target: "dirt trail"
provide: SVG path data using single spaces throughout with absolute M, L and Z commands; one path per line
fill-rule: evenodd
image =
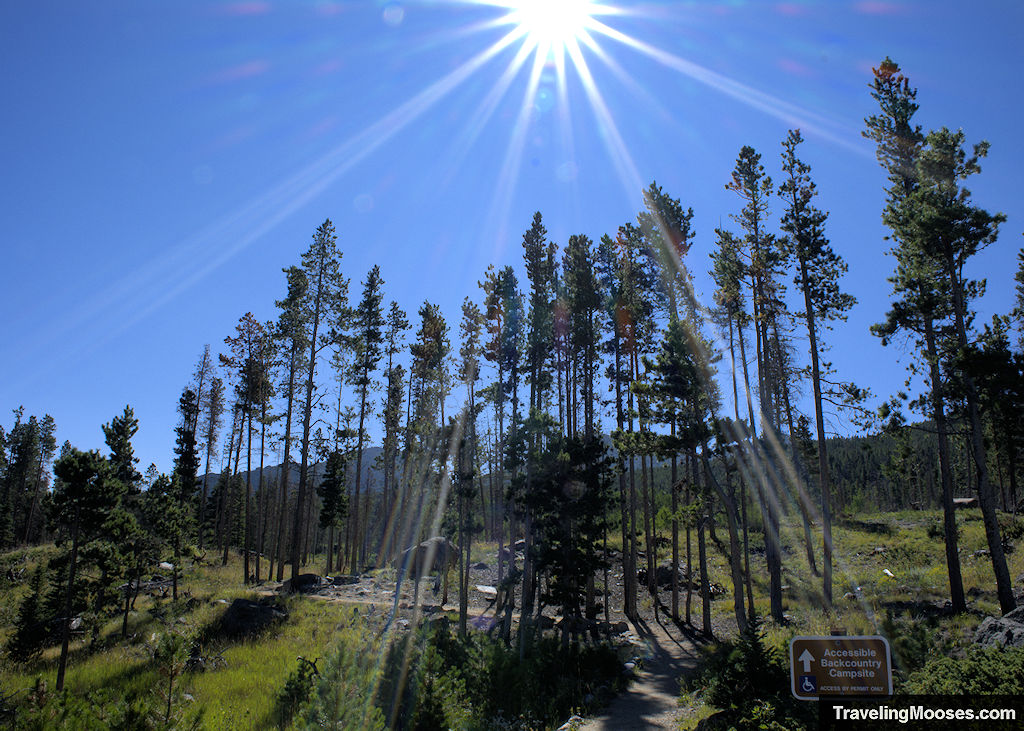
M 682 710 L 678 705 L 680 691 L 679 680 L 680 676 L 696 668 L 699 658 L 698 646 L 668 620 L 658 622 L 631 624 L 635 632 L 645 642 L 646 650 L 642 668 L 629 688 L 617 697 L 599 714 L 586 720 L 581 728 L 585 731 L 678 728 Z

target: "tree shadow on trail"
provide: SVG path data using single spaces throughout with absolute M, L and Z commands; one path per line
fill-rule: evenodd
M 649 622 L 639 619 L 631 623 L 644 645 L 638 651 L 638 659 L 642 660 L 632 684 L 600 714 L 586 723 L 583 729 L 634 729 L 671 728 L 677 710 L 681 678 L 696 669 L 701 656 L 699 646 L 707 641 L 703 635 L 684 625 L 680 626 L 667 619 L 667 613 L 665 619 Z

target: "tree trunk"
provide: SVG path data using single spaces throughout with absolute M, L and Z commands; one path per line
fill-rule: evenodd
M 64 681 L 69 650 L 72 603 L 72 596 L 75 577 L 79 535 L 80 509 L 76 508 L 74 524 L 72 528 L 72 547 L 69 561 L 67 585 L 66 586 L 61 651 L 59 659 L 58 670 L 56 682 L 56 691 L 61 692 L 64 688 Z
M 926 356 L 929 363 L 933 414 L 936 425 L 942 489 L 946 560 L 950 586 L 952 608 L 954 612 L 966 612 L 966 606 L 957 545 L 957 530 L 953 497 L 952 474 L 949 459 L 949 448 L 947 436 L 947 425 L 944 408 L 940 371 L 932 320 L 926 316 L 924 323 L 926 346 Z
M 744 577 L 741 560 L 739 533 L 737 523 L 737 510 L 735 494 L 726 464 L 726 477 L 728 490 L 724 489 L 714 476 L 709 463 L 706 450 L 702 450 L 702 462 L 704 469 L 705 480 L 714 487 L 721 500 L 726 514 L 730 545 L 730 568 L 733 585 L 734 611 L 737 622 L 738 629 L 741 635 L 747 628 L 747 618 L 744 609 Z
M 1016 606 L 1012 583 L 1005 557 L 996 513 L 995 498 L 988 472 L 977 390 L 973 376 L 965 370 L 961 375 L 965 389 L 971 430 L 970 445 L 976 470 L 980 506 L 1001 608 L 1004 615 L 1013 610 Z M 946 267 L 953 294 L 957 339 L 961 351 L 966 351 L 968 347 L 966 328 L 966 304 L 964 300 L 963 283 L 956 266 L 951 252 L 947 248 Z

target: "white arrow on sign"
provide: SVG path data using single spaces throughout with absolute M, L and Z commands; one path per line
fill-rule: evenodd
M 804 672 L 805 674 L 810 672 L 810 666 L 813 661 L 814 663 L 814 657 L 810 653 L 806 648 L 797 660 L 804 664 Z

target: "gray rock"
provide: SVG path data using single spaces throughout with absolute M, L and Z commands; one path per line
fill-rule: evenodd
M 976 644 L 986 647 L 998 646 L 1015 647 L 1024 647 L 1024 607 L 1019 607 L 1002 617 L 989 617 L 984 620 L 976 631 L 974 640 Z

